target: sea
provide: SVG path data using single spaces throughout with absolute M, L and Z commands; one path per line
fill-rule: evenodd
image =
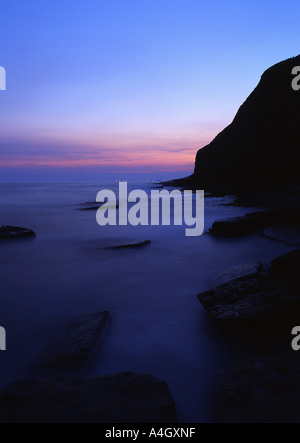
M 213 421 L 211 402 L 214 390 L 224 379 L 231 369 L 246 359 L 261 354 L 259 341 L 238 334 L 228 337 L 210 318 L 197 299 L 199 293 L 208 289 L 212 278 L 226 269 L 253 261 L 268 263 L 275 257 L 291 250 L 290 246 L 273 241 L 256 234 L 240 238 L 216 238 L 207 233 L 214 221 L 246 214 L 255 210 L 231 205 L 235 197 L 205 197 L 205 233 L 198 237 L 186 237 L 185 226 L 99 226 L 96 221 L 96 211 L 84 211 L 87 202 L 95 202 L 97 193 L 106 188 L 118 193 L 118 182 L 98 182 L 89 183 L 0 184 L 0 224 L 30 228 L 36 232 L 35 240 L 0 242 L 0 325 L 6 329 L 8 350 L 0 352 L 0 389 L 19 379 L 35 376 L 33 365 L 44 346 L 58 330 L 77 317 L 98 311 L 108 310 L 113 319 L 100 351 L 92 365 L 77 369 L 70 375 L 84 378 L 126 372 L 149 374 L 166 382 L 175 401 L 179 420 L 183 423 L 201 423 Z M 149 245 L 139 248 L 105 249 L 104 245 L 146 240 L 152 241 Z M 158 184 L 151 182 L 128 182 L 129 190 L 144 189 L 148 195 Z

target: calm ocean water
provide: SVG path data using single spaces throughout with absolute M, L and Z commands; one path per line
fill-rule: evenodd
M 96 211 L 80 211 L 82 203 L 95 201 L 97 192 L 107 188 L 117 190 L 117 183 L 93 183 L 45 184 L 0 184 L 0 224 L 27 227 L 38 233 L 35 240 L 0 244 L 1 276 L 0 325 L 6 328 L 8 351 L 0 353 L 0 388 L 20 378 L 33 376 L 31 364 L 48 337 L 67 322 L 78 316 L 100 310 L 110 310 L 113 322 L 96 364 L 75 374 L 88 377 L 125 371 L 150 374 L 166 381 L 175 400 L 180 420 L 184 422 L 210 421 L 209 403 L 212 390 L 231 365 L 250 355 L 253 350 L 240 339 L 224 337 L 211 321 L 197 299 L 197 294 L 207 288 L 212 277 L 217 273 L 233 266 L 255 260 L 267 262 L 292 248 L 255 235 L 235 240 L 215 239 L 206 234 L 200 237 L 185 237 L 184 227 L 99 227 L 96 222 Z M 206 231 L 216 219 L 245 214 L 249 209 L 226 206 L 222 198 L 205 198 L 205 225 Z M 100 247 L 108 240 L 114 242 L 133 240 L 151 240 L 151 245 L 141 249 L 105 250 Z M 129 189 L 140 188 L 150 191 L 150 183 L 131 183 Z

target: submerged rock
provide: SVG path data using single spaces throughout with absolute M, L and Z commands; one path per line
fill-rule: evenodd
M 82 203 L 81 206 L 80 210 L 83 211 L 97 211 L 102 205 L 102 203 L 92 202 L 85 202 L 87 203 Z M 110 206 L 110 208 L 115 209 L 119 209 L 119 205 L 114 205 L 116 206 Z
M 103 311 L 83 316 L 74 321 L 58 332 L 51 340 L 50 344 L 47 345 L 38 358 L 36 366 L 40 368 L 63 366 L 79 363 L 87 359 L 97 351 L 111 322 L 111 316 L 107 311 Z
M 268 228 L 263 232 L 263 236 L 270 239 L 279 241 L 288 244 L 296 246 L 300 246 L 300 225 L 288 225 L 286 226 L 275 226 Z
M 132 241 L 116 242 L 117 243 L 110 242 L 100 248 L 102 249 L 114 249 L 133 248 L 138 248 L 150 245 L 152 241 L 148 240 L 144 240 L 146 241 Z
M 7 226 L 4 226 L 0 227 L 0 240 L 10 240 L 28 238 L 32 238 L 36 237 L 36 236 L 35 232 L 29 229 L 19 227 Z
M 100 207 L 101 206 L 94 204 L 96 205 L 90 206 L 86 206 L 79 209 L 82 211 L 97 211 Z
M 231 374 L 223 385 L 216 390 L 213 400 L 213 406 L 217 421 L 229 423 L 300 423 L 299 411 L 300 409 L 300 365 L 298 360 L 288 358 L 285 360 L 277 358 L 269 358 L 261 360 L 253 360 L 245 364 Z
M 79 380 L 61 377 L 44 381 L 38 380 L 21 380 L 6 387 L 0 394 L 0 423 L 7 423 L 177 423 L 177 417 L 174 402 L 169 391 L 167 384 L 150 376 L 130 373 L 123 373 L 116 375 L 110 375 L 87 380 Z

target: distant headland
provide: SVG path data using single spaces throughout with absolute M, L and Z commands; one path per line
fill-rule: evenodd
M 174 184 L 179 185 L 193 182 L 194 186 L 198 188 L 233 186 L 263 186 L 300 185 L 299 163 L 300 159 L 300 123 L 299 119 L 300 101 L 300 91 L 293 86 L 297 80 L 295 76 L 295 68 L 300 66 L 300 55 L 275 65 L 267 70 L 262 76 L 258 85 L 238 111 L 232 123 L 226 128 L 208 145 L 198 151 L 193 175 L 182 180 L 174 180 Z

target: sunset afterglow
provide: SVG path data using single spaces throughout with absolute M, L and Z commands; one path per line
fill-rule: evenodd
M 0 66 L 4 66 L 7 74 L 7 90 L 0 92 L 0 181 L 73 180 L 97 180 L 107 174 L 114 178 L 121 171 L 125 174 L 158 174 L 162 179 L 165 174 L 170 178 L 192 173 L 197 150 L 207 144 L 232 121 L 240 105 L 258 83 L 261 74 L 268 66 L 299 52 L 293 31 L 298 25 L 296 15 L 290 15 L 287 7 L 278 15 L 278 7 L 273 13 L 273 1 L 238 2 L 233 0 L 211 4 L 197 0 L 111 0 L 65 1 L 51 0 L 23 2 L 12 0 L 2 6 Z M 258 8 L 269 16 L 268 23 L 262 21 L 257 15 Z M 234 40 L 233 35 L 239 35 L 239 42 Z M 283 26 L 286 33 L 278 32 Z M 251 32 L 255 24 L 256 33 Z

